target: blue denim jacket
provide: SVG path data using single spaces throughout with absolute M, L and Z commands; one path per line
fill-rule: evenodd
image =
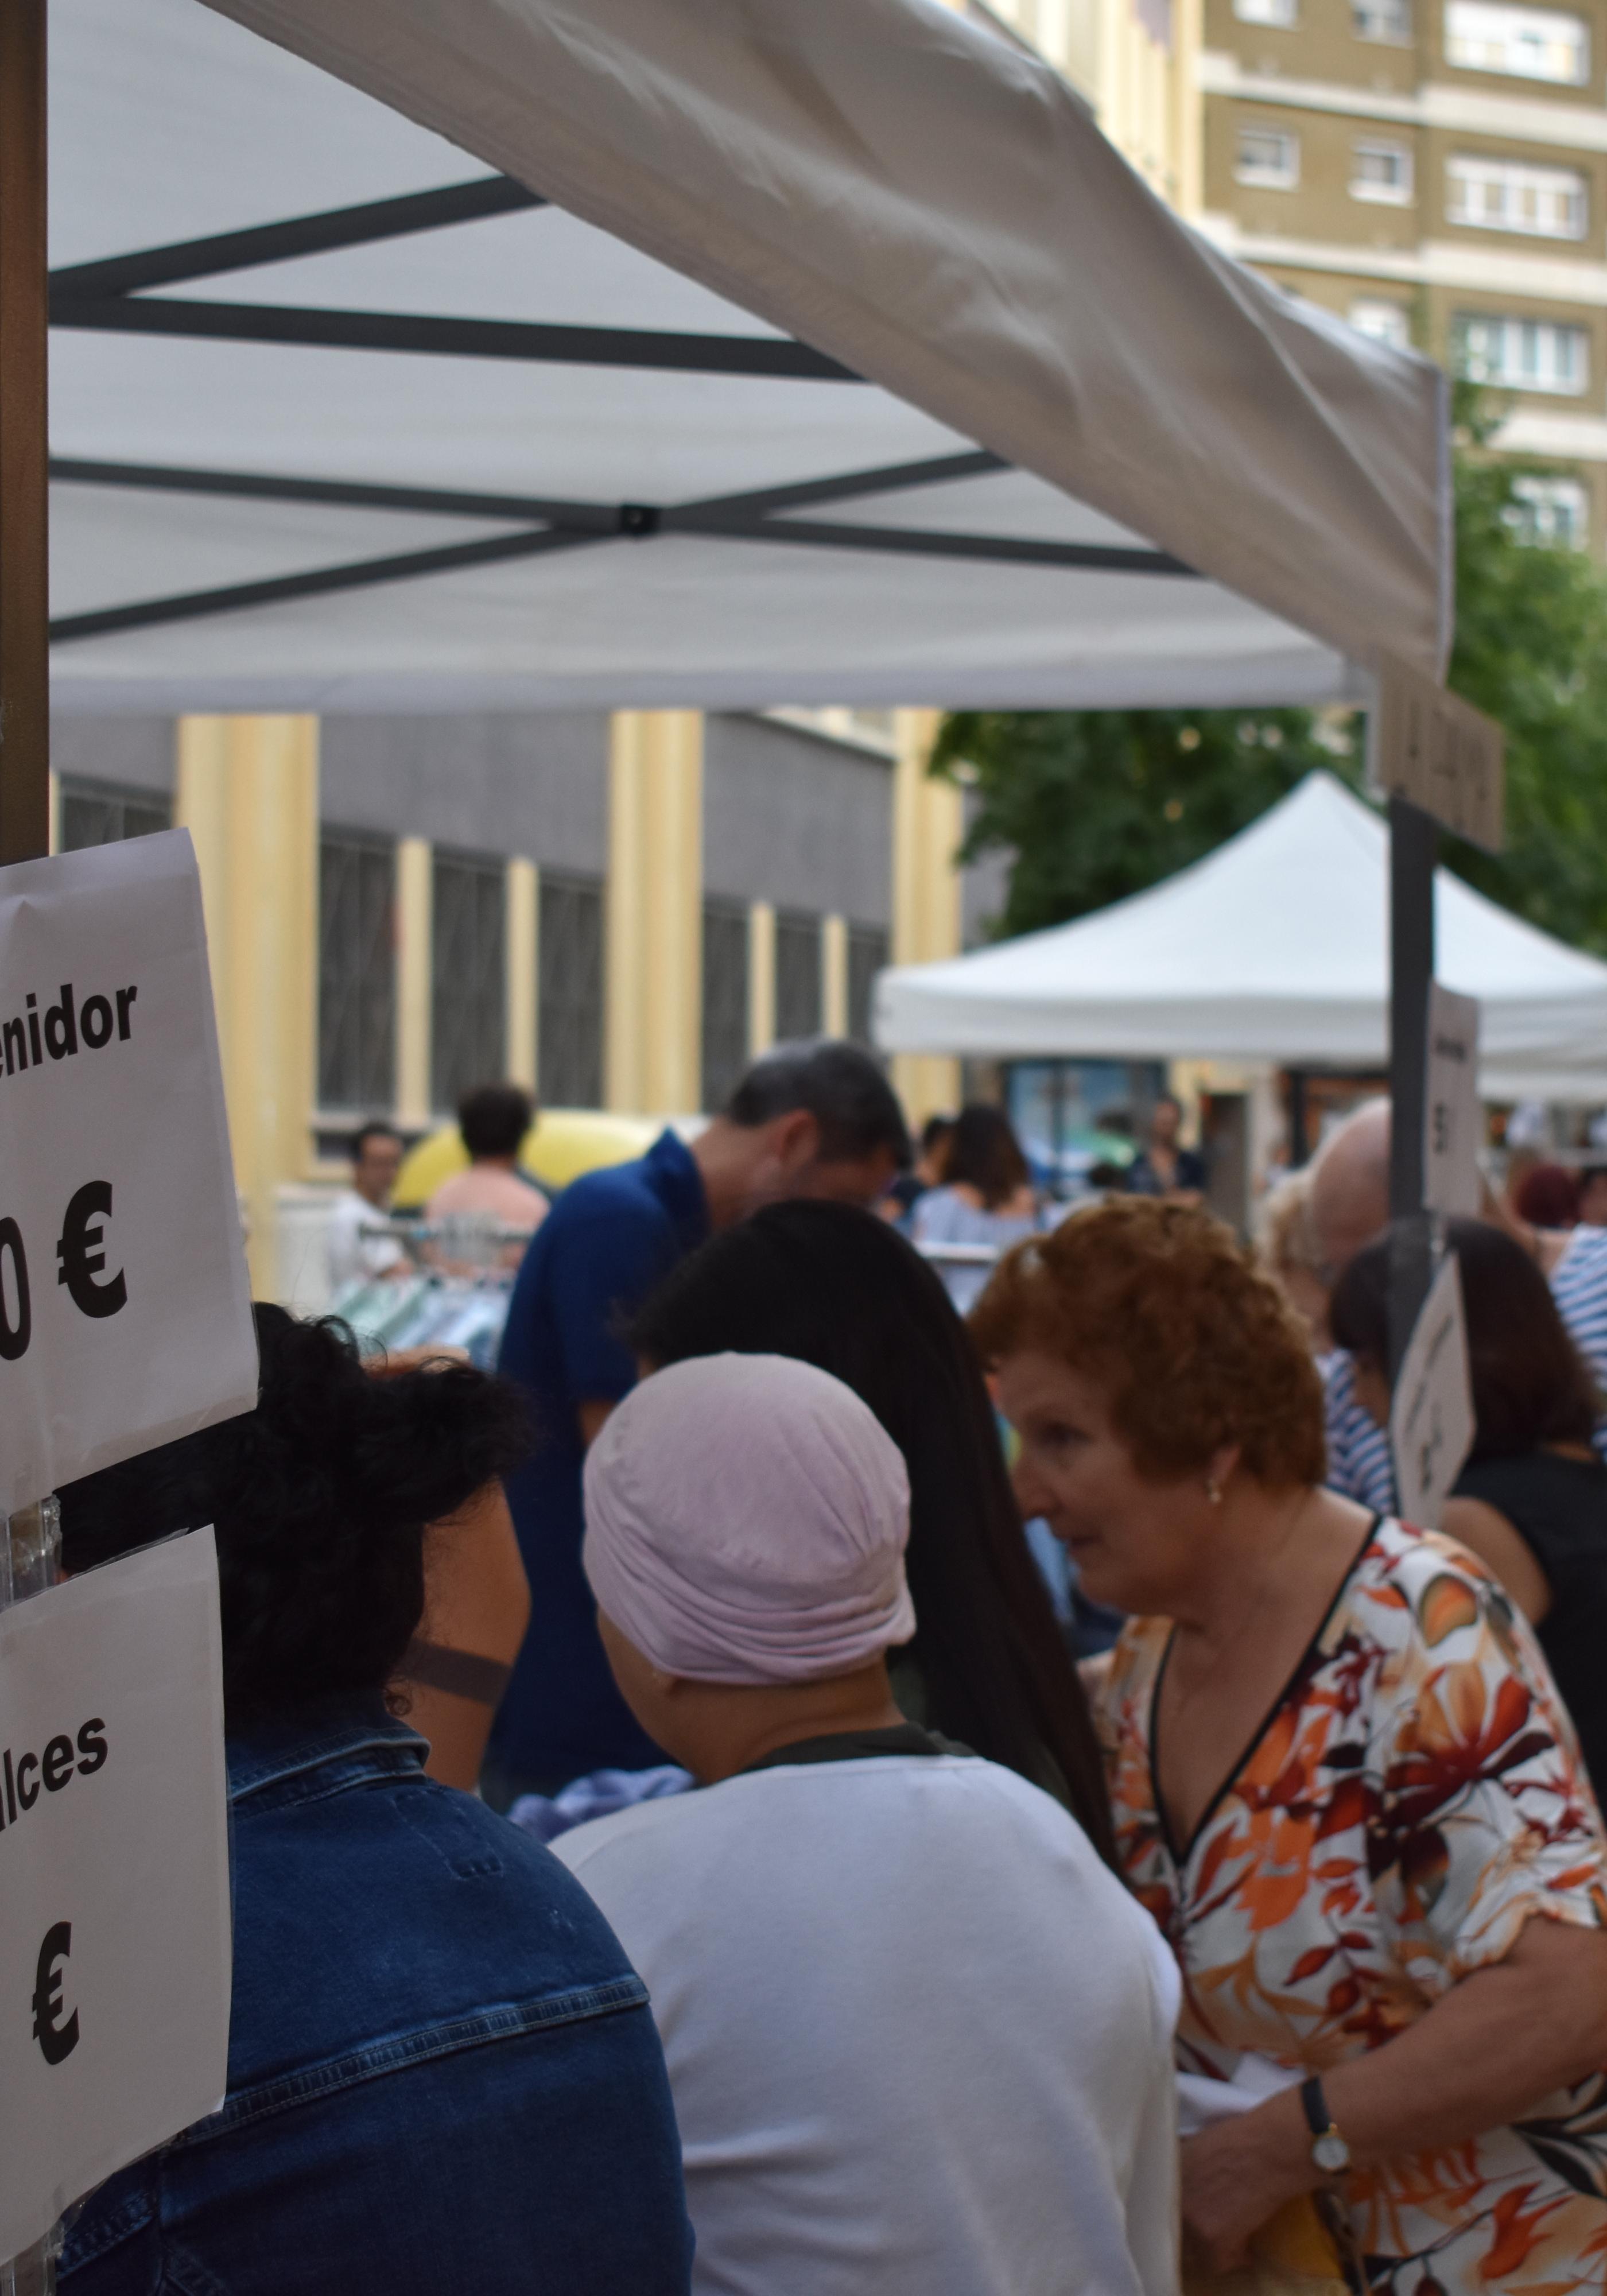
M 71 2224 L 61 2274 L 77 2296 L 685 2296 L 692 2251 L 673 2107 L 645 1989 L 600 1912 L 550 1853 L 471 1799 L 423 1776 L 424 1742 L 374 1704 L 340 1702 L 229 1744 L 235 1930 L 227 2099 L 222 2110 L 99 2187 Z

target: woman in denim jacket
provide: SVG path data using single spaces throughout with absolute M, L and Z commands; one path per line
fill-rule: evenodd
M 443 2290 L 586 2292 L 586 2296 L 685 2296 L 691 2251 L 675 2120 L 646 1991 L 600 1913 L 550 1854 L 468 1797 L 424 1776 L 425 1743 L 387 1710 L 386 1690 L 422 1618 L 423 1533 L 512 1464 L 522 1446 L 519 1407 L 496 1382 L 457 1365 L 371 1380 L 343 1332 L 258 1307 L 261 1387 L 257 1411 L 88 1478 L 61 1494 L 67 1567 L 79 1570 L 163 1534 L 213 1522 L 219 1549 L 233 1846 L 234 1973 L 227 2099 L 222 2110 L 107 2182 L 76 2213 L 61 2267 L 70 2296 L 440 2296 Z

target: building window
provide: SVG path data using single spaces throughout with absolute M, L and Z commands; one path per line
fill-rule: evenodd
M 1521 5 L 1495 4 L 1495 0 L 1448 0 L 1446 20 L 1447 60 L 1452 66 L 1565 85 L 1584 85 L 1589 78 L 1588 30 L 1584 20 L 1574 15 Z
M 171 808 L 167 800 L 150 791 L 64 775 L 60 783 L 59 848 L 61 851 L 81 849 L 163 831 L 171 826 Z
M 849 1034 L 850 1040 L 869 1049 L 873 1044 L 872 1023 L 873 988 L 876 975 L 890 961 L 889 936 L 882 929 L 849 926 L 848 953 L 848 989 Z
M 702 981 L 701 1107 L 715 1114 L 723 1109 L 748 1062 L 749 1025 L 749 918 L 744 906 L 711 899 L 704 904 L 702 917 Z
M 1411 0 L 1352 0 L 1353 29 L 1357 37 L 1365 40 L 1398 45 L 1411 45 L 1414 36 Z
M 818 918 L 778 914 L 775 928 L 775 1037 L 782 1042 L 817 1037 L 822 1028 L 822 934 Z
M 1585 176 L 1573 169 L 1476 156 L 1453 155 L 1447 161 L 1447 219 L 1456 225 L 1544 237 L 1576 240 L 1584 237 L 1587 226 L 1587 188 Z
M 1411 147 L 1398 142 L 1367 140 L 1354 144 L 1349 187 L 1352 197 L 1361 201 L 1388 204 L 1410 204 L 1414 183 Z
M 431 1014 L 431 1104 L 438 1111 L 452 1112 L 461 1097 L 476 1085 L 502 1080 L 505 1073 L 504 873 L 500 862 L 437 855 L 433 861 Z
M 537 1068 L 538 1096 L 544 1106 L 595 1108 L 603 1102 L 603 904 L 601 886 L 594 882 L 542 873 L 539 886 Z
M 389 841 L 352 834 L 325 832 L 320 841 L 318 937 L 318 1106 L 324 1111 L 381 1111 L 393 1105 L 395 1088 L 395 852 Z
M 1505 388 L 1561 395 L 1579 396 L 1587 386 L 1587 340 L 1584 328 L 1552 321 L 1463 314 L 1455 322 L 1454 335 L 1461 370 L 1474 380 Z
M 1411 342 L 1410 314 L 1404 306 L 1382 299 L 1361 299 L 1351 303 L 1348 315 L 1349 324 L 1364 334 L 1398 348 L 1408 348 Z
M 1298 185 L 1300 168 L 1300 138 L 1292 132 L 1243 127 L 1238 130 L 1236 178 L 1242 184 L 1289 190 Z
M 1239 20 L 1253 24 L 1283 29 L 1292 28 L 1298 20 L 1298 0 L 1234 0 L 1234 13 Z
M 1514 499 L 1503 513 L 1506 523 L 1517 538 L 1527 543 L 1582 547 L 1587 539 L 1587 495 L 1584 484 L 1578 480 L 1556 477 L 1519 476 L 1512 482 Z

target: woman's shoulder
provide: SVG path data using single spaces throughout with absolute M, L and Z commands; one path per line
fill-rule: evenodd
M 1349 1608 L 1353 1626 L 1388 1644 L 1420 1641 L 1436 1648 L 1458 1629 L 1476 1624 L 1493 1601 L 1510 1617 L 1510 1608 L 1494 1575 L 1469 1551 L 1439 1531 L 1421 1529 L 1393 1517 L 1380 1520 L 1350 1582 Z

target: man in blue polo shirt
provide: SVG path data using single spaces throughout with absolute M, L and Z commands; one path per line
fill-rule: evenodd
M 584 1453 L 613 1406 L 635 1382 L 636 1365 L 618 1331 L 673 1267 L 712 1233 L 783 1197 L 816 1196 L 869 1205 L 880 1200 L 910 1153 L 900 1107 L 875 1062 L 849 1044 L 822 1042 L 778 1046 L 748 1070 L 724 1111 L 689 1145 L 668 1128 L 642 1160 L 587 1174 L 562 1192 L 532 1241 L 514 1287 L 498 1367 L 526 1391 L 535 1420 L 536 1452 L 507 1489 L 532 1594 L 532 1620 L 492 1732 L 486 1782 L 488 1797 L 503 1806 L 521 1792 L 551 1792 L 570 1779 L 601 1767 L 641 1768 L 666 1759 L 633 1718 L 616 1689 L 595 1628 L 594 1603 L 580 1565 Z

